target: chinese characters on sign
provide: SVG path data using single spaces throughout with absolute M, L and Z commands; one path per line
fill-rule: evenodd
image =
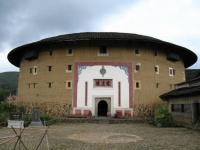
M 112 79 L 94 79 L 94 87 L 112 87 L 113 86 L 113 82 Z

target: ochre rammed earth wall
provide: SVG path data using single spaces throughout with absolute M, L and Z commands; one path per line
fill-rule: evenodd
M 72 105 L 73 96 L 73 92 L 74 67 L 76 62 L 116 62 L 131 63 L 133 72 L 132 74 L 133 90 L 133 99 L 134 111 L 136 115 L 138 110 L 144 110 L 147 106 L 150 110 L 151 107 L 157 104 L 161 103 L 160 95 L 174 88 L 169 84 L 173 85 L 177 83 L 185 81 L 184 65 L 182 60 L 176 61 L 171 61 L 167 60 L 167 54 L 161 51 L 157 50 L 157 56 L 155 56 L 154 50 L 148 49 L 139 49 L 140 53 L 138 56 L 134 52 L 134 48 L 130 47 L 107 47 L 109 56 L 98 56 L 99 47 L 91 47 L 84 46 L 80 47 L 76 47 L 56 48 L 52 49 L 53 51 L 52 56 L 49 55 L 49 51 L 41 51 L 38 58 L 30 61 L 22 59 L 20 66 L 20 71 L 18 89 L 18 96 L 17 100 L 22 102 L 31 104 L 32 103 L 63 104 L 67 104 L 69 110 Z M 175 68 L 177 74 L 173 77 L 169 76 L 169 67 Z M 37 66 L 37 75 L 30 74 L 30 68 L 36 66 Z M 136 63 L 141 63 L 141 70 L 138 72 L 134 72 Z M 72 88 L 67 90 L 66 86 L 66 81 L 72 81 Z M 135 89 L 135 81 L 140 81 L 141 85 L 141 89 Z M 66 55 L 69 48 L 73 48 L 73 55 L 71 56 Z M 68 64 L 72 65 L 72 72 L 65 72 Z M 154 70 L 155 65 L 159 65 L 159 74 L 156 74 Z M 51 88 L 48 87 L 48 81 L 53 83 Z M 50 73 L 48 70 L 48 66 L 52 66 L 52 70 Z M 32 83 L 37 83 L 34 89 Z M 159 88 L 156 87 L 156 83 L 159 83 Z M 29 83 L 31 86 L 29 89 Z

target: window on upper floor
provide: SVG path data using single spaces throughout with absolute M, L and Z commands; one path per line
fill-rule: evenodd
M 68 89 L 72 89 L 72 81 L 70 80 L 69 79 L 66 83 L 66 88 Z
M 37 83 L 33 83 L 33 88 L 36 88 Z
M 33 68 L 30 68 L 29 71 L 30 74 L 34 73 L 33 72 Z
M 157 50 L 154 50 L 154 56 L 157 56 L 158 54 Z
M 177 71 L 173 68 L 169 67 L 169 76 L 175 76 L 176 72 Z
M 169 53 L 167 53 L 167 59 L 170 61 L 179 61 L 181 59 L 179 54 L 171 52 Z
M 159 74 L 159 65 L 156 65 L 154 68 L 156 74 Z
M 135 81 L 135 89 L 141 89 L 141 85 L 140 81 Z
M 159 88 L 159 84 L 160 85 L 157 81 L 156 86 L 156 88 Z
M 50 57 L 51 56 L 53 55 L 53 51 L 51 49 L 49 52 Z
M 66 51 L 67 55 L 68 56 L 73 56 L 73 52 L 74 53 L 72 48 L 67 49 L 67 53 Z
M 37 75 L 37 74 L 38 70 L 37 72 L 38 68 L 39 67 L 35 66 L 33 68 L 33 75 Z
M 25 60 L 29 60 L 30 61 L 38 58 L 39 52 L 34 50 L 31 50 L 24 53 L 24 58 Z
M 135 72 L 139 72 L 141 68 L 141 64 L 139 63 L 138 62 L 135 66 Z
M 31 83 L 28 83 L 28 88 L 31 88 Z
M 48 82 L 48 87 L 51 88 L 52 88 L 52 86 L 53 82 Z
M 39 83 L 28 83 L 28 87 L 29 89 L 32 88 L 36 88 L 36 85 Z
M 48 66 L 48 71 L 51 72 L 52 70 L 52 66 Z
M 72 72 L 72 65 L 70 63 L 68 66 L 67 64 L 66 72 Z
M 135 48 L 134 51 L 135 55 L 139 56 L 140 54 L 140 50 L 137 48 Z
M 109 54 L 106 46 L 101 46 L 99 49 L 98 56 L 108 56 Z

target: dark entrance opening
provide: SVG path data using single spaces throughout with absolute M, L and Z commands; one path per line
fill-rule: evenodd
M 193 123 L 196 123 L 200 121 L 200 103 L 193 103 Z
M 197 103 L 197 115 L 198 117 L 197 118 L 199 122 L 200 120 L 200 103 Z
M 108 109 L 108 105 L 106 101 L 103 100 L 99 102 L 98 105 L 98 116 L 107 116 Z

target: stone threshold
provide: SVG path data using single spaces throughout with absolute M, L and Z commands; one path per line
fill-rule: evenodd
M 116 118 L 100 117 L 96 117 L 94 118 L 64 118 L 56 119 L 60 122 L 67 123 L 100 123 L 113 124 L 128 123 L 144 123 L 145 121 L 139 118 Z

